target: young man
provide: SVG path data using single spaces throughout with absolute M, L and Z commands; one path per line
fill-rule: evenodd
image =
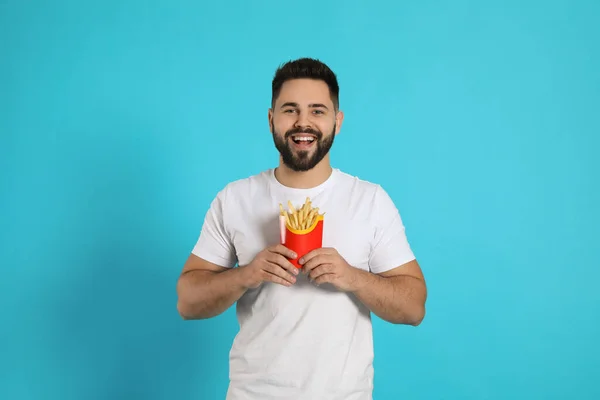
M 185 265 L 177 286 L 179 313 L 186 319 L 204 319 L 218 315 L 237 302 L 237 315 L 240 327 L 230 353 L 230 383 L 227 395 L 228 400 L 312 399 L 371 400 L 374 374 L 371 311 L 384 320 L 397 324 L 418 325 L 425 315 L 426 287 L 423 275 L 408 243 L 400 215 L 393 202 L 381 186 L 348 175 L 330 165 L 329 151 L 343 123 L 343 113 L 339 109 L 339 90 L 336 76 L 326 65 L 314 59 L 298 59 L 278 68 L 272 83 L 272 104 L 268 114 L 270 130 L 280 157 L 279 167 L 226 185 L 217 195 L 206 215 L 200 236 Z M 324 216 L 322 248 L 300 255 L 301 271 L 289 262 L 297 256 L 280 243 L 279 204 L 300 207 L 308 197 Z

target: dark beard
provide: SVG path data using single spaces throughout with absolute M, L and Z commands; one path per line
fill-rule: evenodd
M 275 146 L 281 155 L 284 164 L 294 171 L 301 172 L 310 170 L 316 166 L 329 152 L 333 144 L 335 136 L 336 125 L 335 123 L 331 134 L 325 137 L 320 131 L 307 128 L 306 129 L 296 128 L 287 131 L 283 138 L 275 131 L 272 125 L 271 130 Z M 311 134 L 316 136 L 315 143 L 316 148 L 311 157 L 309 151 L 299 151 L 294 153 L 291 142 L 290 135 L 304 133 Z

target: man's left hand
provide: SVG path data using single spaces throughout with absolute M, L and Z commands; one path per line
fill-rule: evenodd
M 348 264 L 344 258 L 333 248 L 319 248 L 308 253 L 301 258 L 299 262 L 302 266 L 305 273 L 317 284 L 329 283 L 336 287 L 338 290 L 347 292 L 356 290 L 359 283 L 360 271 Z

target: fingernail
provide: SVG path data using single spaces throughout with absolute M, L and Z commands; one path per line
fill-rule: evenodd
M 299 261 L 299 264 L 303 264 L 304 263 L 304 259 L 302 257 Z
M 298 269 L 294 268 L 293 273 L 296 275 L 298 275 L 299 271 L 298 273 Z

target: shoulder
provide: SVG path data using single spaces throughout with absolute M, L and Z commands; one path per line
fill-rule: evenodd
M 337 170 L 339 183 L 348 190 L 361 197 L 375 201 L 388 196 L 387 192 L 380 184 L 340 170 Z
M 338 171 L 338 175 L 340 186 L 340 196 L 343 198 L 338 198 L 339 204 L 347 204 L 348 207 L 368 219 L 374 221 L 386 220 L 399 213 L 398 209 L 394 201 L 386 189 L 379 183 L 340 171 Z
M 218 192 L 217 196 L 221 201 L 226 202 L 231 201 L 235 202 L 241 198 L 247 198 L 267 186 L 272 176 L 272 170 L 269 169 L 250 176 L 234 180 L 228 183 Z

